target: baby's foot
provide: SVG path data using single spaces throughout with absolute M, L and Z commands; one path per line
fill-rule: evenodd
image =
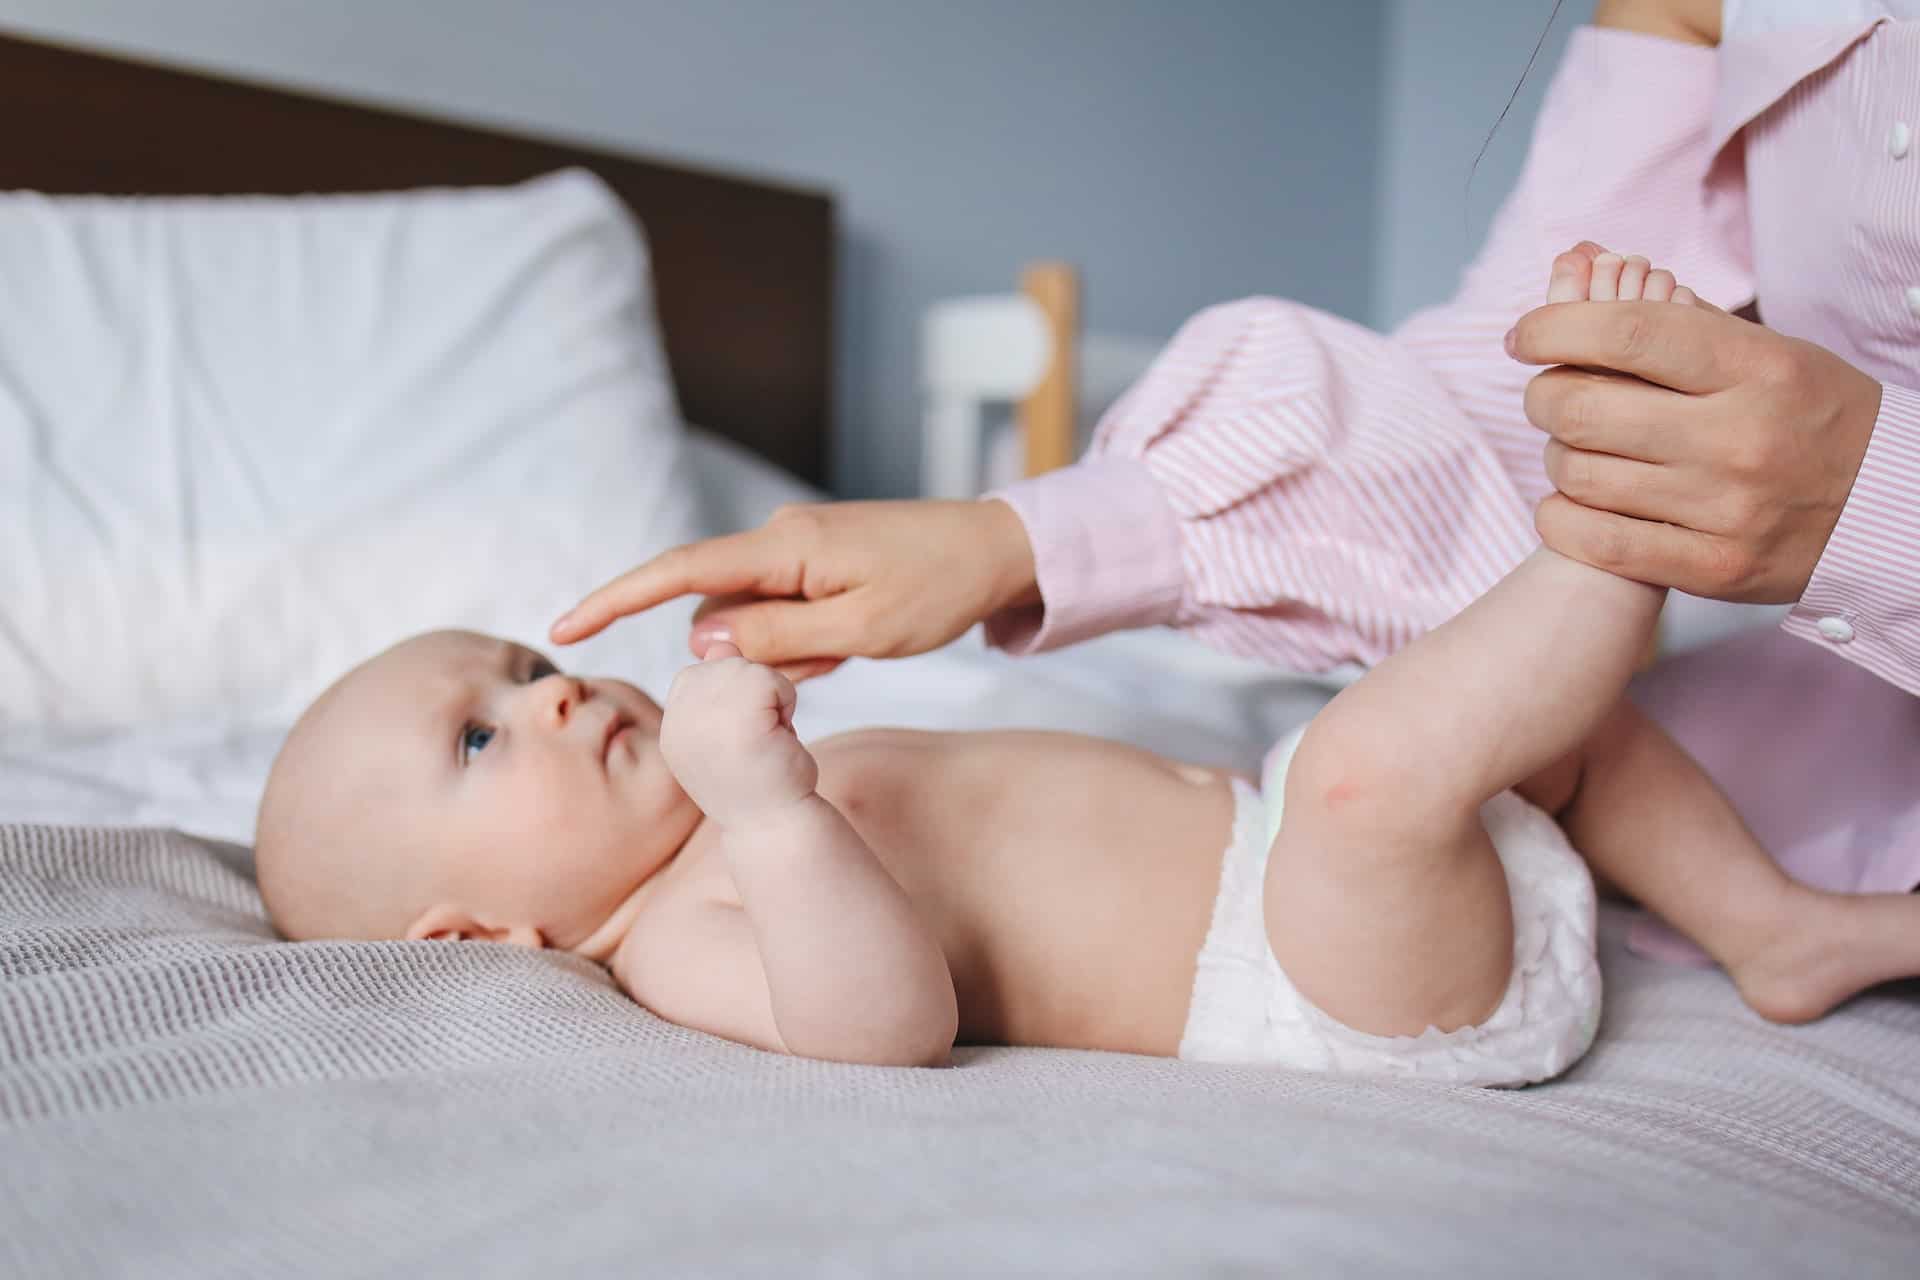
M 1547 296 L 1547 302 L 1598 301 L 1668 301 L 1689 305 L 1704 305 L 1689 287 L 1677 284 L 1673 272 L 1653 267 L 1646 257 L 1617 255 L 1590 241 L 1584 241 L 1554 258 Z
M 1818 1018 L 1866 988 L 1890 980 L 1920 975 L 1920 895 L 1892 893 L 1836 894 L 1795 885 L 1774 927 L 1758 932 L 1745 954 L 1725 958 L 1725 966 L 1748 1005 L 1771 1021 L 1802 1024 Z

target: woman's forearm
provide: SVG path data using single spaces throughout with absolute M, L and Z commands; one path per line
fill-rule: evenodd
M 944 1065 L 958 1029 L 957 1004 L 951 976 L 939 943 L 904 892 L 845 817 L 817 793 L 795 805 L 723 832 L 722 845 L 759 946 L 776 1024 L 786 1046 L 797 1055 L 892 1065 Z

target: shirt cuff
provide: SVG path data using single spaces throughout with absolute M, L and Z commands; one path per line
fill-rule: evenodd
M 985 620 L 987 643 L 1019 656 L 1067 646 L 1110 631 L 1170 623 L 1176 618 L 1185 588 L 1179 520 L 1145 464 L 1129 458 L 1087 460 L 989 493 L 985 499 L 1005 501 L 1021 519 L 1033 548 L 1041 605 L 1005 609 Z
M 1920 392 L 1883 384 L 1881 410 L 1846 504 L 1805 592 L 1783 625 L 1786 631 L 1821 645 L 1911 693 L 1920 694 L 1920 586 L 1914 567 L 1920 563 Z

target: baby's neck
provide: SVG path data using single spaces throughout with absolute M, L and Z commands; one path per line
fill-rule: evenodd
M 696 824 L 686 840 L 651 870 L 602 923 L 580 942 L 567 948 L 570 953 L 582 956 L 604 966 L 610 966 L 640 918 L 664 888 L 676 878 L 675 872 L 682 868 L 684 854 L 706 825 L 704 818 Z

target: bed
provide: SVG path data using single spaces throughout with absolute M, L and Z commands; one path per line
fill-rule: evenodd
M 1606 1014 L 1596 1048 L 1562 1081 L 1518 1092 L 1463 1091 L 1069 1051 L 966 1046 L 948 1071 L 891 1070 L 783 1059 L 653 1019 L 587 963 L 486 944 L 282 944 L 267 925 L 249 875 L 252 810 L 289 703 L 259 700 L 257 716 L 87 716 L 80 685 L 60 705 L 0 716 L 0 1274 L 26 1276 L 472 1274 L 860 1275 L 1039 1274 L 1913 1275 L 1920 1267 L 1920 992 L 1883 988 L 1809 1028 L 1776 1028 L 1749 1014 L 1717 971 L 1661 966 L 1624 950 L 1625 910 L 1603 911 Z M 781 502 L 816 499 L 827 452 L 832 206 L 826 197 L 0 38 L 0 105 L 36 125 L 0 139 L 0 187 L 73 192 L 297 192 L 512 183 L 570 165 L 594 172 L 646 229 L 677 404 L 672 485 L 691 496 L 675 533 L 749 525 Z M 1106 734 L 1198 761 L 1249 767 L 1268 741 L 1321 706 L 1331 688 L 1211 655 L 1167 633 L 1145 633 L 1015 662 L 969 638 L 917 660 L 850 667 L 804 689 L 798 725 L 807 736 L 878 721 L 955 728 L 1033 724 Z M 684 614 L 637 622 L 605 658 L 656 691 L 678 662 Z M 297 683 L 363 634 L 321 637 Z M 163 710 L 189 675 L 128 688 Z M 237 700 L 260 692 L 224 670 Z

